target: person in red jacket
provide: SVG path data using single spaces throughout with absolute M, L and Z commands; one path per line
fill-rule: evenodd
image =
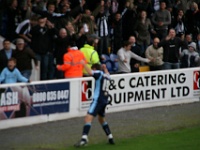
M 64 64 L 60 65 L 58 65 L 56 66 L 58 70 L 64 71 L 64 74 L 65 78 L 71 78 L 82 77 L 83 75 L 83 67 L 84 67 L 81 62 L 82 60 L 86 61 L 83 53 L 79 50 L 78 49 L 78 48 L 75 43 L 75 40 L 73 40 L 73 37 L 70 42 L 69 46 L 67 50 L 67 53 L 64 54 L 63 59 Z

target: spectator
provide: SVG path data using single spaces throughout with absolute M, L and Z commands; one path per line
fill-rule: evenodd
M 25 82 L 29 82 L 29 80 L 23 76 L 20 72 L 16 67 L 16 59 L 14 58 L 10 58 L 8 61 L 7 67 L 5 67 L 1 73 L 0 78 L 0 84 L 1 82 L 6 84 L 9 83 Z
M 87 40 L 87 44 L 83 45 L 85 46 L 81 48 L 80 51 L 83 52 L 84 55 L 87 63 L 87 65 L 90 69 L 92 65 L 98 63 L 100 63 L 99 56 L 96 50 L 95 49 L 95 45 L 99 44 L 98 43 L 99 37 L 97 35 L 93 34 L 91 35 L 89 35 Z M 88 73 L 84 68 L 83 72 L 84 76 L 88 76 Z
M 132 52 L 137 55 L 140 56 L 142 56 L 142 52 L 141 47 L 137 44 L 136 39 L 134 36 L 130 36 L 128 41 L 130 42 L 131 46 L 131 52 Z M 131 72 L 139 72 L 139 67 L 141 64 L 141 62 L 140 61 L 133 58 L 131 58 L 130 63 L 131 68 Z
M 172 25 L 174 28 L 176 32 L 176 36 L 180 37 L 183 41 L 184 39 L 184 38 L 186 30 L 185 22 L 185 18 L 183 10 L 179 10 L 178 12 L 178 16 L 174 19 L 174 21 Z
M 163 68 L 163 63 L 164 65 L 163 58 L 163 49 L 162 47 L 158 47 L 158 43 L 160 42 L 159 37 L 158 39 L 157 37 L 153 39 L 153 44 L 147 47 L 145 54 L 146 58 L 150 59 L 152 61 L 150 62 L 149 63 L 150 71 L 162 70 Z
M 121 73 L 130 73 L 131 71 L 130 62 L 131 58 L 137 59 L 137 60 L 148 63 L 149 61 L 150 63 L 150 60 L 145 58 L 143 58 L 137 55 L 130 51 L 131 47 L 131 43 L 127 41 L 126 43 L 125 41 L 123 47 L 119 49 L 117 54 L 119 57 L 119 62 L 118 60 L 119 65 L 118 72 Z
M 56 61 L 56 65 L 60 65 L 64 63 L 63 61 L 63 57 L 66 52 L 67 52 L 67 49 L 69 45 L 69 35 L 68 37 L 67 32 L 65 28 L 61 28 L 59 31 L 59 34 L 57 39 L 55 39 L 55 47 L 54 56 Z M 65 77 L 64 76 L 63 71 L 56 70 L 56 74 L 55 74 L 57 79 L 61 79 Z
M 78 19 L 77 23 L 85 25 L 87 25 L 88 29 L 88 35 L 93 34 L 94 34 L 97 29 L 97 25 L 96 25 L 94 16 L 93 16 L 91 11 L 89 9 L 85 9 L 85 13 L 78 15 L 75 19 L 75 21 L 78 17 L 79 21 Z
M 168 26 L 169 25 L 171 24 L 171 16 L 169 11 L 167 10 L 166 9 L 166 4 L 165 2 L 161 2 L 160 5 L 160 10 L 156 11 L 152 17 L 152 22 L 154 25 L 157 35 L 156 35 L 159 39 L 163 39 L 167 36 Z
M 101 7 L 98 14 L 95 18 L 96 18 L 96 23 L 98 28 L 96 34 L 100 37 L 98 51 L 98 52 L 101 57 L 101 54 L 109 54 L 108 50 L 109 42 L 108 44 L 109 40 L 109 31 L 108 16 L 106 15 L 105 6 L 104 7 L 102 3 L 101 6 Z
M 185 40 L 187 44 L 187 47 L 192 41 L 193 43 L 192 35 L 190 34 L 186 34 L 185 36 Z
M 18 5 L 18 1 L 16 0 L 11 0 L 9 4 L 9 6 L 6 13 L 7 15 L 6 33 L 6 38 L 8 39 L 12 42 L 16 37 L 15 31 L 17 26 L 21 21 L 22 23 L 23 18 L 22 13 L 23 15 L 22 10 L 19 9 Z
M 32 70 L 32 60 L 34 60 L 35 66 L 37 70 L 39 69 L 38 65 L 38 61 L 34 52 L 29 48 L 25 46 L 25 43 L 23 39 L 22 38 L 18 38 L 16 41 L 16 49 L 13 53 L 13 57 L 17 60 L 17 67 L 23 76 L 27 78 L 28 79 L 30 79 L 31 74 Z
M 37 58 L 40 62 L 40 68 L 41 70 L 40 75 L 40 79 L 42 80 L 53 79 L 54 77 L 53 55 L 53 51 L 55 32 L 54 24 L 53 24 L 46 19 L 48 18 L 40 17 L 38 21 L 38 25 L 35 26 L 31 29 L 30 34 L 32 35 L 31 48 L 35 53 Z
M 75 24 L 79 21 L 80 15 L 81 12 L 82 14 L 85 4 L 85 0 L 81 0 L 80 4 L 78 5 L 76 5 L 76 7 L 71 8 L 71 2 L 67 1 L 63 1 L 60 3 L 63 3 L 61 9 L 61 13 L 65 14 L 64 17 L 59 18 L 60 20 L 58 24 L 59 25 L 62 27 L 63 27 L 64 27 L 65 25 L 67 21 L 68 22 L 69 21 L 73 23 L 74 24 Z M 62 24 L 60 23 L 65 22 L 64 24 L 64 26 L 63 26 L 62 25 Z M 74 3 L 74 0 L 73 1 Z
M 180 68 L 179 58 L 180 58 L 179 56 L 180 48 L 185 46 L 186 43 L 183 41 L 178 37 L 176 37 L 176 34 L 174 29 L 170 29 L 169 32 L 168 36 L 158 44 L 158 47 L 163 47 L 164 53 L 163 52 L 164 69 L 176 69 Z
M 75 27 L 74 26 L 71 21 L 68 21 L 65 26 L 65 27 L 67 31 L 67 35 L 71 37 L 75 35 L 76 33 Z
M 134 35 L 134 31 L 133 28 L 129 28 L 132 27 L 133 27 L 137 19 L 137 14 L 135 8 L 136 7 L 132 7 L 130 6 L 134 4 L 131 4 L 129 0 L 126 0 L 126 1 L 123 11 L 121 13 L 122 17 L 121 15 L 122 21 L 122 33 L 123 41 L 129 40 L 127 39 L 132 35 Z
M 192 2 L 190 6 L 190 9 L 187 10 L 185 15 L 186 17 L 186 22 L 187 34 L 192 34 L 193 38 L 195 39 L 197 35 L 200 31 L 200 11 L 199 11 L 197 3 L 193 2 Z
M 116 13 L 115 16 L 115 17 L 112 23 L 112 27 L 113 31 L 112 36 L 113 47 L 112 52 L 115 54 L 117 54 L 117 51 L 121 48 L 122 44 L 123 37 L 122 36 L 122 24 L 121 15 L 120 13 Z
M 49 21 L 55 24 L 57 20 L 56 19 L 56 18 L 64 16 L 64 14 L 58 13 L 55 12 L 56 7 L 54 3 L 45 3 L 44 7 L 44 9 L 46 5 L 47 10 L 43 9 L 44 10 L 37 9 L 35 4 L 33 3 L 32 11 L 37 14 L 43 16 L 41 17 L 46 17 Z
M 144 10 L 140 12 L 139 18 L 138 18 L 134 27 L 134 30 L 136 34 L 137 42 L 137 43 L 141 46 L 142 50 L 141 52 L 143 57 L 145 55 L 145 51 L 147 47 L 150 43 L 151 39 L 150 32 L 149 32 L 150 30 L 152 34 L 156 34 L 156 32 L 155 32 L 151 23 L 150 19 L 147 18 L 147 14 Z
M 12 57 L 13 53 L 13 49 L 11 49 L 11 44 L 10 40 L 6 39 L 3 41 L 3 48 L 4 49 L 0 50 L 0 72 L 7 66 L 8 62 L 8 60 Z
M 70 2 L 68 1 L 62 1 L 60 5 L 60 13 L 65 14 L 70 12 L 71 11 Z M 71 20 L 72 19 L 73 21 L 73 17 L 70 15 L 64 17 L 67 17 L 67 21 L 69 18 Z
M 30 31 L 33 26 L 37 25 L 38 21 L 38 17 L 35 15 L 34 15 L 29 19 L 27 19 L 23 21 L 20 23 L 19 24 L 17 27 L 15 31 L 17 35 L 18 38 L 23 38 L 28 45 L 30 44 L 31 40 L 31 38 Z
M 87 24 L 81 24 L 78 29 L 78 31 L 76 35 L 76 44 L 78 48 L 79 49 L 84 46 L 85 43 L 86 45 L 87 39 L 87 35 L 86 35 L 88 32 L 89 31 L 88 28 Z
M 56 7 L 54 3 L 45 3 L 43 4 L 43 8 L 42 10 L 37 7 L 36 3 L 33 3 L 32 11 L 36 14 L 43 16 L 41 17 L 46 17 L 48 20 L 54 24 L 56 24 L 57 18 L 64 16 L 64 14 L 58 13 L 55 12 Z
M 85 0 L 81 0 L 83 1 L 75 8 L 71 10 L 69 2 L 66 3 L 62 6 L 61 13 L 59 13 L 55 12 L 56 8 L 56 4 L 51 2 L 47 3 L 47 10 L 40 10 L 35 7 L 35 5 L 33 5 L 33 9 L 32 7 L 33 12 L 40 15 L 44 17 L 48 17 L 46 18 L 55 25 L 55 27 L 59 29 L 63 27 L 64 26 L 60 26 L 60 24 L 62 24 L 63 19 L 67 21 L 72 21 L 69 19 L 74 18 L 82 11 L 82 8 L 85 3 Z
M 181 50 L 186 49 L 188 49 L 188 46 L 192 41 L 193 43 L 192 34 L 186 34 L 184 38 L 185 43 L 186 44 L 182 46 L 181 49 Z
M 75 78 L 82 77 L 83 75 L 83 66 L 81 62 L 81 61 L 85 61 L 85 59 L 84 55 L 80 50 L 79 52 L 78 48 L 75 43 L 75 39 L 74 37 L 70 40 L 69 45 L 68 52 L 65 54 L 64 55 L 63 59 L 64 63 L 62 65 L 58 65 L 56 66 L 58 70 L 64 71 L 64 74 L 65 78 Z
M 150 1 L 150 9 L 152 13 L 154 13 L 159 10 L 160 10 L 160 6 L 161 2 L 165 2 L 167 7 L 172 4 L 172 2 L 175 0 L 147 0 Z
M 165 2 L 167 7 L 172 6 L 172 5 L 174 2 L 174 0 L 160 0 Z
M 185 49 L 182 51 L 180 57 L 181 55 L 181 68 L 186 68 L 195 67 L 199 66 L 199 55 L 197 51 L 196 53 L 196 44 L 195 42 L 191 42 L 188 46 L 188 49 Z

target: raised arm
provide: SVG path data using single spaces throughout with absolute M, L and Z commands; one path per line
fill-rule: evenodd
M 103 70 L 105 74 L 110 74 L 107 69 L 106 65 L 104 64 L 102 64 L 102 70 Z

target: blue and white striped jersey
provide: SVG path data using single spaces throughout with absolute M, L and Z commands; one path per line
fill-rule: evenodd
M 99 102 L 102 103 L 107 103 L 108 101 L 108 84 L 109 86 L 110 75 L 108 74 L 103 73 L 105 72 L 98 70 L 94 70 L 96 71 L 92 71 L 93 76 L 95 79 L 95 87 L 93 101 Z

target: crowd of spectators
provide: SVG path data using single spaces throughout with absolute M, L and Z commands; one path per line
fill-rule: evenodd
M 63 68 L 55 66 L 64 65 L 63 58 L 67 50 L 70 45 L 71 39 L 75 39 L 75 44 L 78 50 L 86 51 L 84 47 L 89 49 L 91 55 L 94 49 L 99 57 L 98 61 L 101 62 L 102 58 L 102 54 L 115 54 L 119 56 L 119 73 L 123 73 L 138 72 L 139 65 L 149 65 L 151 70 L 173 69 L 199 66 L 200 42 L 200 0 L 0 0 L 0 35 L 4 37 L 3 48 L 0 52 L 0 72 L 6 67 L 9 59 L 13 57 L 17 60 L 17 67 L 22 74 L 29 80 L 32 68 L 30 63 L 33 58 L 37 69 L 40 68 L 41 72 L 40 77 L 41 80 L 64 78 Z M 10 41 L 16 44 L 16 50 L 12 50 L 9 46 Z M 96 35 L 92 42 L 87 38 Z M 98 39 L 98 43 L 95 43 L 95 39 Z M 37 65 L 40 60 L 40 66 Z M 91 58 L 87 55 L 87 59 Z M 20 50 L 25 48 L 25 51 Z

